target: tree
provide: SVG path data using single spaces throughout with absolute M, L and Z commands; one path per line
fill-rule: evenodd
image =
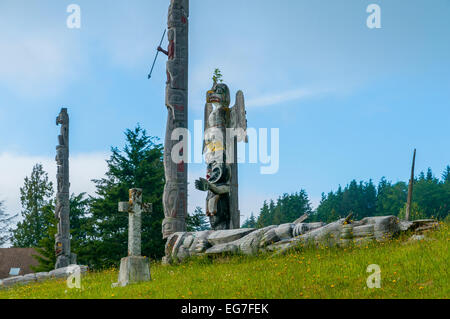
M 20 188 L 20 199 L 22 207 L 21 215 L 23 220 L 17 224 L 17 228 L 13 230 L 12 242 L 14 247 L 37 247 L 40 240 L 48 234 L 48 229 L 51 225 L 54 218 L 53 213 L 53 201 L 51 198 L 53 194 L 53 185 L 48 179 L 48 175 L 43 169 L 42 164 L 36 164 L 32 170 L 31 176 L 24 179 L 24 186 Z
M 450 183 L 450 165 L 447 165 L 445 170 L 444 171 L 442 175 L 442 181 L 445 183 Z
M 268 203 L 267 205 L 267 201 L 264 201 L 263 206 L 260 210 L 260 213 L 257 222 L 257 227 L 260 228 L 265 227 L 265 225 L 270 225 L 271 220 L 272 221 L 271 213 Z M 273 205 L 273 201 L 271 201 L 271 208 Z
M 196 207 L 196 208 L 193 214 L 189 214 L 186 220 L 187 231 L 192 232 L 208 230 L 210 229 L 210 225 L 204 212 L 203 212 L 201 207 Z
M 17 216 L 18 215 L 10 216 L 4 211 L 4 205 L 2 201 L 0 201 L 0 247 L 1 247 L 7 243 L 8 243 L 11 238 L 11 226 L 13 222 L 13 221 Z
M 246 219 L 242 225 L 241 228 L 256 228 L 257 226 L 257 220 L 252 212 L 249 218 Z
M 128 214 L 117 212 L 118 202 L 127 200 L 129 188 L 143 188 L 143 201 L 153 203 L 153 212 L 142 216 L 142 254 L 159 260 L 164 254 L 164 243 L 161 233 L 161 227 L 164 216 L 162 204 L 162 198 L 164 186 L 164 173 L 162 145 L 157 143 L 158 139 L 147 135 L 145 130 L 138 125 L 134 130 L 125 130 L 126 145 L 121 151 L 116 147 L 111 147 L 112 155 L 107 161 L 108 167 L 106 177 L 98 180 L 93 180 L 96 185 L 96 196 L 90 198 L 90 216 L 86 224 L 86 238 L 89 240 L 87 244 L 79 248 L 79 253 L 84 259 L 87 264 L 93 268 L 100 268 L 117 266 L 120 258 L 127 255 L 128 236 Z
M 395 215 L 405 206 L 407 198 L 408 187 L 405 182 L 398 182 L 394 185 L 383 177 L 380 182 L 377 189 L 376 215 L 378 216 Z
M 53 270 L 55 267 L 56 261 L 55 248 L 55 235 L 57 231 L 57 221 L 54 215 L 54 207 L 48 205 L 43 208 L 44 211 L 47 211 L 46 215 L 50 219 L 48 220 L 49 224 L 47 230 L 47 234 L 40 239 L 38 243 L 38 247 L 35 248 L 38 254 L 33 256 L 38 262 L 38 266 L 31 266 L 31 269 L 35 272 L 47 272 Z
M 71 230 L 70 228 L 71 238 L 71 252 L 77 254 L 77 262 L 81 264 L 86 264 L 81 247 L 88 245 L 87 234 L 87 226 L 89 207 L 89 199 L 85 198 L 86 194 L 82 193 L 78 195 L 72 194 L 70 198 L 70 216 L 69 214 Z M 38 266 L 32 267 L 32 270 L 36 272 L 46 272 L 54 269 L 56 261 L 55 248 L 55 235 L 57 231 L 57 222 L 56 218 L 51 218 L 46 237 L 45 235 L 39 242 L 39 247 L 35 249 L 40 254 L 32 256 L 39 262 Z M 54 208 L 47 206 L 45 209 L 51 208 L 54 216 Z
M 276 204 L 272 199 L 268 205 L 266 201 L 264 203 L 257 221 L 257 226 L 258 228 L 285 223 L 290 223 L 294 221 L 304 214 L 311 214 L 312 212 L 311 206 L 307 194 L 304 190 L 300 190 L 300 192 L 289 194 L 286 193 L 277 199 Z

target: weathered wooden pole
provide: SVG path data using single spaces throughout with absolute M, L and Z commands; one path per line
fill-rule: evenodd
M 414 149 L 412 165 L 411 172 L 411 176 L 409 182 L 408 193 L 406 209 L 405 214 L 405 220 L 409 221 L 411 207 L 412 201 L 413 186 L 414 180 L 414 171 L 415 165 L 416 149 Z
M 56 148 L 57 176 L 57 188 L 55 214 L 57 222 L 57 232 L 55 236 L 55 248 L 56 260 L 55 269 L 70 266 L 68 265 L 76 263 L 76 256 L 71 254 L 70 243 L 70 221 L 69 217 L 70 213 L 70 195 L 69 190 L 70 186 L 69 177 L 69 118 L 67 108 L 62 108 L 60 113 L 56 119 L 56 125 L 61 125 L 60 134 L 58 137 L 58 144 Z
M 168 55 L 166 67 L 167 81 L 165 102 L 168 112 L 164 149 L 164 165 L 166 182 L 163 195 L 164 219 L 162 225 L 163 239 L 176 232 L 182 232 L 186 230 L 187 202 L 187 164 L 184 159 L 187 151 L 187 140 L 180 134 L 183 129 L 187 131 L 188 123 L 188 30 L 189 0 L 171 0 L 168 12 L 168 39 L 169 43 L 167 51 L 159 47 L 158 50 Z

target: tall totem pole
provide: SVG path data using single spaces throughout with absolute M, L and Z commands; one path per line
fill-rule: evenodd
M 69 216 L 70 212 L 69 191 L 70 184 L 69 179 L 69 117 L 67 112 L 67 108 L 62 108 L 56 120 L 56 125 L 61 125 L 61 130 L 58 139 L 59 144 L 56 146 L 57 178 L 57 188 L 55 214 L 57 222 L 57 233 L 55 236 L 55 253 L 57 258 L 56 260 L 55 269 L 61 268 L 76 263 L 75 259 L 75 255 L 70 253 L 70 223 Z
M 167 77 L 165 102 L 168 112 L 164 149 L 164 162 L 166 182 L 163 197 L 164 212 L 165 216 L 162 226 L 163 239 L 175 232 L 181 232 L 186 230 L 187 202 L 187 164 L 185 160 L 187 149 L 187 143 L 177 129 L 187 129 L 188 113 L 188 30 L 189 0 L 171 0 L 168 12 L 168 39 L 169 43 L 167 51 L 159 47 L 159 51 L 165 53 L 168 57 L 166 72 Z M 179 147 L 180 143 L 184 147 Z

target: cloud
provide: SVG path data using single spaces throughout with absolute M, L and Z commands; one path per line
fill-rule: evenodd
M 9 152 L 0 153 L 0 200 L 4 201 L 6 212 L 10 214 L 16 214 L 21 211 L 20 200 L 20 187 L 23 187 L 24 178 L 31 174 L 33 166 L 37 163 L 41 163 L 44 169 L 48 174 L 51 181 L 56 185 L 56 163 L 54 158 L 39 156 L 30 156 L 20 155 Z M 108 157 L 108 154 L 96 153 L 89 153 L 87 154 L 77 154 L 70 157 L 70 179 L 71 187 L 70 191 L 77 194 L 83 192 L 93 195 L 95 194 L 95 185 L 90 180 L 103 177 L 107 169 L 107 165 L 105 161 Z
M 80 47 L 80 40 L 76 31 L 68 30 L 64 19 L 67 14 L 64 6 L 59 5 L 52 7 L 48 4 L 37 1 L 19 1 L 13 5 L 7 3 L 0 7 L 0 51 L 2 55 L 0 62 L 0 84 L 16 94 L 33 98 L 38 97 L 54 96 L 79 76 L 80 72 L 84 69 L 85 57 Z M 28 10 L 23 10 L 24 6 Z
M 324 90 L 316 90 L 304 88 L 297 89 L 286 91 L 279 93 L 275 93 L 251 99 L 246 102 L 246 107 L 262 107 L 272 105 L 279 104 L 311 97 L 321 95 L 330 91 Z
M 71 66 L 70 56 L 68 50 L 60 43 L 56 39 L 52 39 L 48 36 L 43 35 L 26 36 L 19 38 L 14 37 L 0 43 L 0 50 L 2 53 L 2 59 L 0 59 L 0 80 L 2 84 L 17 93 L 32 96 L 46 95 L 60 90 L 65 87 L 65 82 L 73 76 L 75 70 Z

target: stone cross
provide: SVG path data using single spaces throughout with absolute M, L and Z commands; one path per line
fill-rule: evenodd
M 142 203 L 142 189 L 134 188 L 129 190 L 129 202 L 119 202 L 118 207 L 119 212 L 128 212 L 129 214 L 128 246 L 128 256 L 141 256 L 141 213 L 148 213 L 152 212 L 152 203 Z

